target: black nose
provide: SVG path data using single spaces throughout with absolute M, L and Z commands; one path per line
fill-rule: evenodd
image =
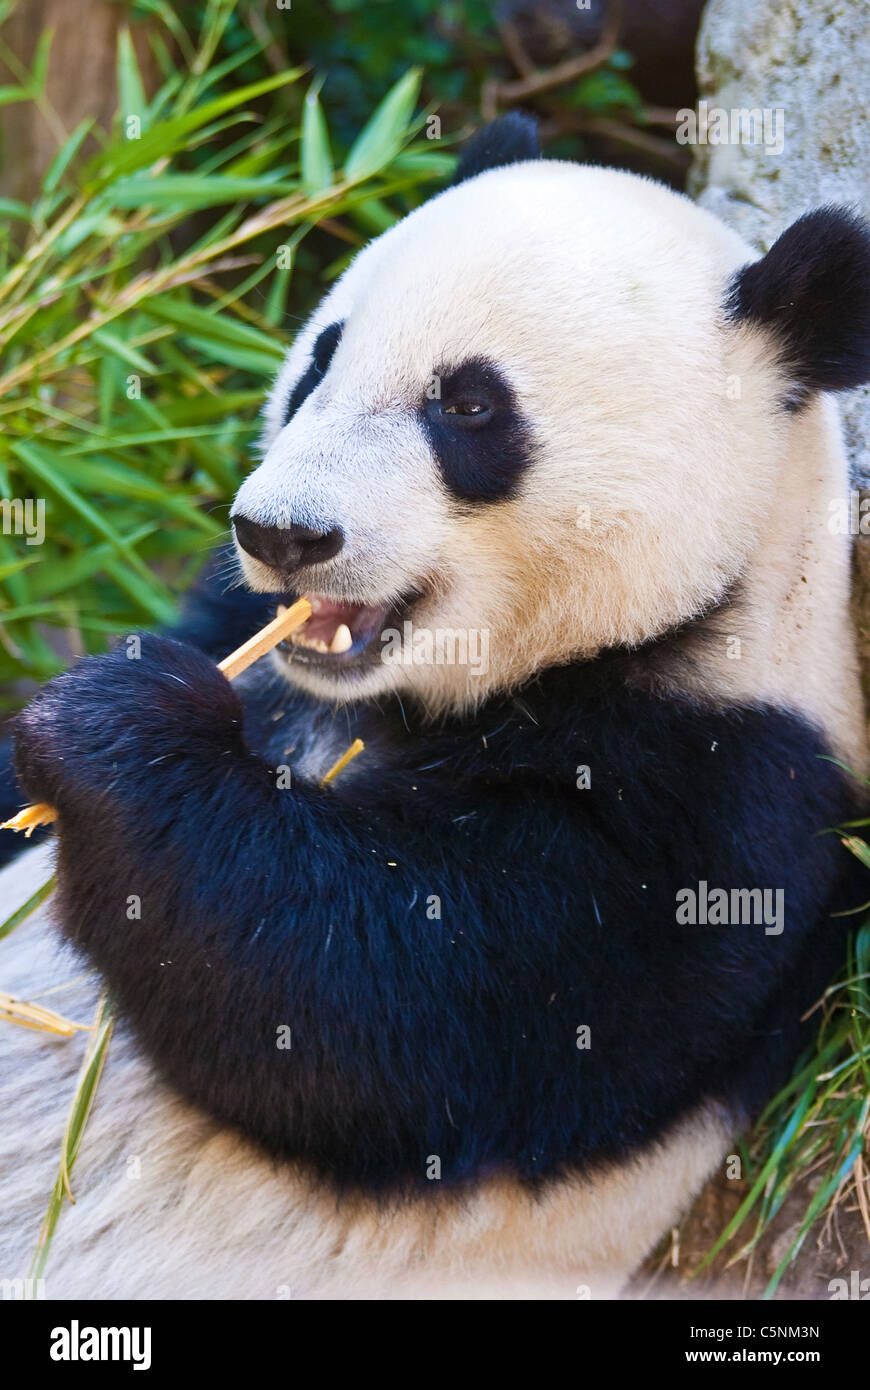
M 265 564 L 289 575 L 302 567 L 322 563 L 334 557 L 344 545 L 344 534 L 338 526 L 325 531 L 294 524 L 286 527 L 264 526 L 242 515 L 232 517 L 237 542 L 248 554 Z

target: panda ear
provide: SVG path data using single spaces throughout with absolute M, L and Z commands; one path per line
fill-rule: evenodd
M 536 120 L 532 117 L 519 112 L 511 112 L 478 130 L 464 147 L 451 184 L 455 186 L 488 170 L 521 162 L 540 158 L 541 153 L 538 141 Z
M 826 206 L 801 217 L 782 234 L 765 257 L 741 269 L 732 282 L 727 307 L 729 318 L 768 328 L 780 345 L 782 363 L 796 387 L 790 404 L 801 405 L 811 392 L 847 390 L 870 381 L 870 225 L 849 210 Z

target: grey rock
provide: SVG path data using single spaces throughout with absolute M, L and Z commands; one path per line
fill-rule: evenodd
M 697 145 L 689 191 L 758 249 L 767 251 L 780 232 L 802 213 L 825 203 L 849 205 L 870 216 L 870 12 L 861 0 L 710 0 L 699 35 L 697 60 L 700 97 L 723 109 L 782 109 L 785 139 L 781 153 L 767 152 L 762 144 Z M 840 397 L 855 484 L 870 488 L 870 389 L 865 387 Z

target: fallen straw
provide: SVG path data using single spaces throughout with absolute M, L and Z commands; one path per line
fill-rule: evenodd
M 321 785 L 326 787 L 364 748 L 364 741 L 358 737 L 329 769 L 321 780 Z
M 23 1027 L 67 1037 L 73 1036 L 76 1031 L 86 1031 L 92 1026 L 74 1022 L 55 1012 L 31 1001 L 22 1000 L 0 989 L 0 1020 L 11 1022 Z
M 0 825 L 0 829 L 6 829 L 25 832 L 25 838 L 29 839 L 35 829 L 41 826 L 54 822 L 57 818 L 57 811 L 47 803 L 38 803 L 24 808 L 10 819 Z
M 218 668 L 230 682 L 252 664 L 270 651 L 282 640 L 306 622 L 312 613 L 311 603 L 303 596 L 218 664 Z M 36 828 L 55 822 L 58 814 L 55 808 L 45 803 L 38 803 L 24 808 L 10 819 L 0 825 L 0 829 L 23 831 L 29 839 Z M 357 739 L 327 772 L 322 780 L 323 786 L 331 782 L 364 747 L 363 740 Z

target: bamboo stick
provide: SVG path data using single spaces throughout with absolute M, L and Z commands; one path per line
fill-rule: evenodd
M 286 637 L 306 622 L 312 613 L 311 603 L 303 596 L 218 664 L 218 668 L 230 682 Z

